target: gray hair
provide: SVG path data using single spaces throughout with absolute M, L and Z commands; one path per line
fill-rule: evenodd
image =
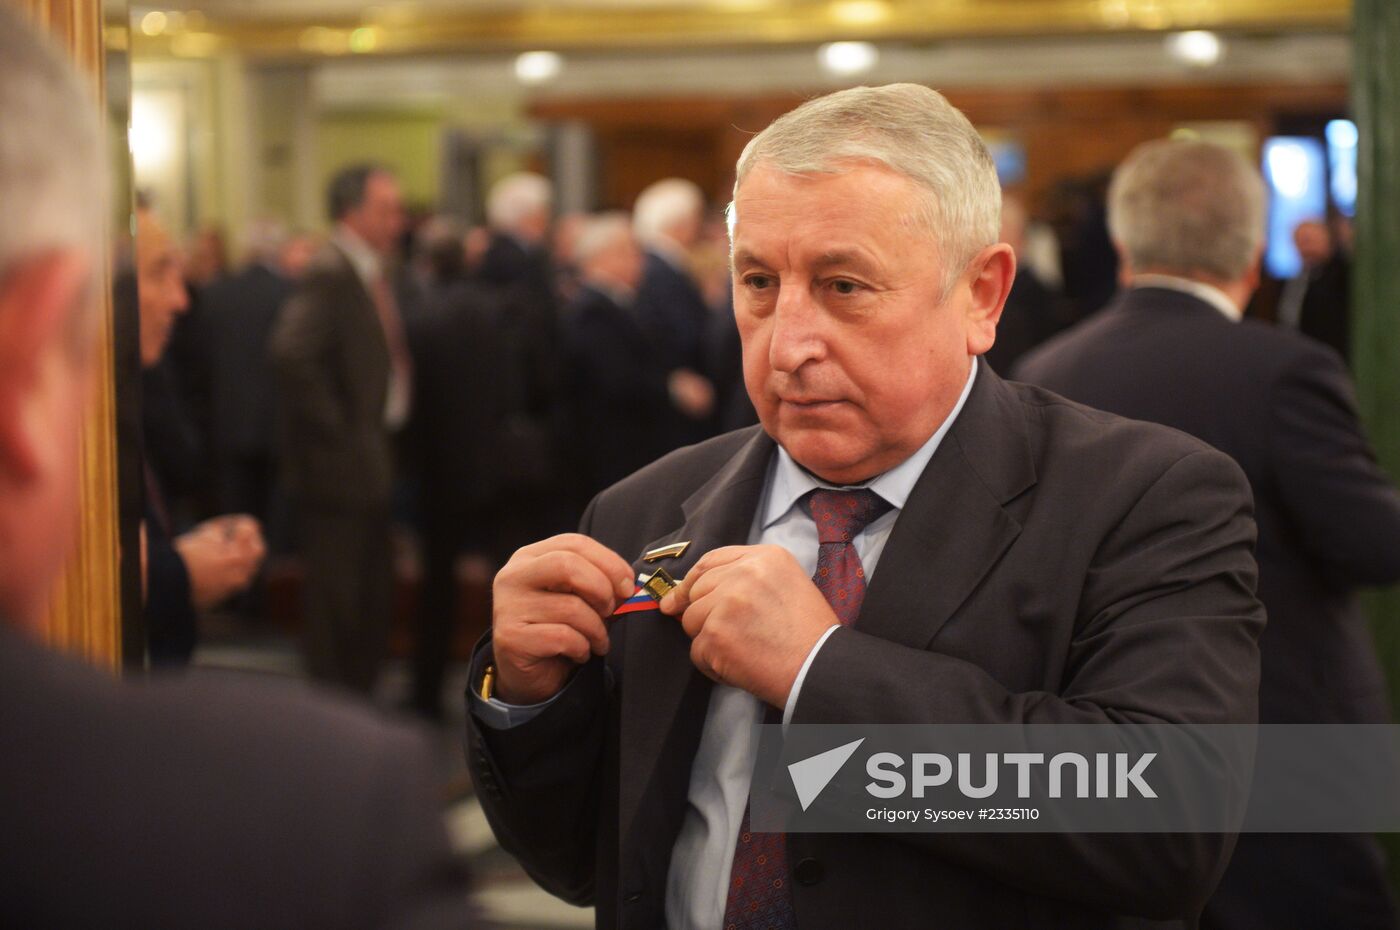
M 46 250 L 79 250 L 100 268 L 105 256 L 106 165 L 97 104 L 68 61 L 41 35 L 16 14 L 0 6 L 0 127 L 0 200 L 5 218 L 0 224 L 0 280 L 27 257 Z M 96 306 L 73 322 L 76 336 L 89 333 Z
M 921 85 L 904 83 L 873 87 L 856 87 L 813 99 L 777 119 L 748 143 L 737 162 L 735 196 L 748 173 L 760 162 L 792 174 L 838 173 L 852 162 L 876 162 L 912 180 L 924 193 L 915 206 L 913 221 L 931 234 L 944 264 L 945 294 L 978 251 L 999 241 L 1001 191 L 993 159 L 972 124 L 938 92 Z M 731 203 L 730 218 L 731 233 L 736 219 Z
M 1238 153 L 1215 143 L 1166 139 L 1140 144 L 1116 170 L 1108 191 L 1108 222 L 1110 233 L 1136 272 L 1153 269 L 1184 274 L 1205 274 L 1224 281 L 1236 281 L 1250 270 L 1263 240 L 1265 219 L 1265 192 L 1261 174 Z
M 691 181 L 680 178 L 667 178 L 650 184 L 638 195 L 633 212 L 633 230 L 640 243 L 649 245 L 667 236 L 668 231 L 680 223 L 701 217 L 704 209 L 704 196 L 698 185 Z
M 590 215 L 584 219 L 574 247 L 575 261 L 580 265 L 585 265 L 595 256 L 613 246 L 621 240 L 632 238 L 632 227 L 627 213 L 620 211 L 608 211 Z
M 540 174 L 529 172 L 519 172 L 507 176 L 495 184 L 489 192 L 486 207 L 487 219 L 490 226 L 496 229 L 509 232 L 514 231 L 533 214 L 550 209 L 553 195 L 551 182 Z

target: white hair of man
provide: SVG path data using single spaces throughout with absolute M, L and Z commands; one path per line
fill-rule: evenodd
M 102 138 L 94 98 L 58 51 L 14 12 L 0 6 L 0 127 L 0 200 L 7 218 L 0 225 L 0 280 L 24 259 L 51 250 L 77 250 L 89 258 L 98 269 L 104 260 L 106 192 Z M 91 319 L 73 320 L 76 329 L 86 331 Z
M 1251 270 L 1259 255 L 1265 227 L 1265 189 L 1259 172 L 1234 150 L 1210 142 L 1162 139 L 1138 146 L 1115 172 L 1108 191 L 1108 222 L 1110 233 L 1135 272 L 1157 271 L 1189 275 L 1204 275 L 1227 283 L 1241 279 Z
M 910 179 L 923 192 L 909 220 L 932 237 L 943 265 L 945 295 L 978 251 L 999 241 L 1001 191 L 991 153 L 971 123 L 938 92 L 918 84 L 902 83 L 875 87 L 856 87 L 813 99 L 777 119 L 748 143 L 737 162 L 735 195 L 754 166 L 765 164 L 791 174 L 831 174 L 848 170 L 853 163 L 875 162 Z M 736 219 L 732 203 L 729 218 L 731 233 Z
M 632 225 L 627 213 L 623 211 L 608 211 L 588 216 L 584 220 L 574 246 L 575 261 L 582 267 L 586 268 L 595 256 L 615 246 L 620 241 L 633 236 Z
M 496 183 L 489 192 L 486 207 L 488 224 L 495 229 L 513 233 L 543 211 L 547 213 L 551 209 L 553 195 L 551 182 L 540 174 L 529 172 L 519 172 L 507 176 Z
M 633 212 L 633 230 L 639 242 L 646 246 L 656 245 L 660 240 L 672 241 L 676 227 L 686 223 L 698 228 L 704 209 L 704 196 L 699 186 L 693 182 L 682 178 L 666 178 L 649 185 L 637 196 Z

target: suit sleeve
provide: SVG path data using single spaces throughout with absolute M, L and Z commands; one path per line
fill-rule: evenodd
M 336 293 L 327 276 L 321 275 L 312 279 L 288 301 L 278 319 L 271 338 L 270 350 L 278 376 L 281 395 L 285 397 L 298 427 L 309 427 L 325 435 L 334 435 L 342 429 L 346 415 L 326 367 L 325 360 L 335 333 Z
M 1257 720 L 1258 640 L 1265 619 L 1255 595 L 1254 530 L 1246 479 L 1232 461 L 1212 450 L 1187 454 L 1164 471 L 1103 540 L 1084 580 L 1063 683 L 1058 692 L 1011 692 L 980 667 L 959 658 L 913 648 L 844 628 L 833 634 L 815 658 L 794 711 L 792 723 L 1066 724 L 1121 723 L 1249 723 Z M 1031 893 L 1070 898 L 1107 911 L 1167 919 L 1198 913 L 1228 860 L 1235 837 L 1221 834 L 907 834 L 906 839 Z
M 468 713 L 467 760 L 484 812 L 503 848 L 515 856 L 534 880 L 550 893 L 576 905 L 593 904 L 597 837 L 606 718 L 606 670 L 602 658 L 595 657 L 580 667 L 558 698 L 526 722 L 506 730 L 493 729 Z M 582 532 L 589 532 L 592 505 L 582 520 Z M 477 650 L 490 649 L 489 634 Z
M 1378 464 L 1361 428 L 1349 379 L 1339 359 L 1318 347 L 1290 367 L 1274 385 L 1270 406 L 1270 460 L 1275 464 L 1272 478 L 1302 544 L 1335 582 L 1346 586 L 1390 584 L 1400 579 L 1400 495 Z

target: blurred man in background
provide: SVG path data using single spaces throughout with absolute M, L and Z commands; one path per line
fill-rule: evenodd
M 1279 325 L 1297 330 L 1332 347 L 1344 360 L 1350 358 L 1350 261 L 1345 251 L 1338 247 L 1327 224 L 1318 220 L 1304 221 L 1295 228 L 1293 238 L 1303 266 L 1297 275 L 1282 284 L 1276 318 Z
M 714 434 L 715 389 L 707 373 L 707 339 L 711 326 L 711 314 L 691 268 L 691 252 L 700 240 L 704 219 L 704 196 L 697 185 L 682 178 L 667 178 L 651 184 L 637 197 L 633 214 L 633 230 L 646 255 L 643 277 L 636 296 L 637 315 L 650 336 L 654 349 L 676 386 L 674 397 L 677 416 L 670 417 L 659 428 L 666 430 L 668 449 L 696 442 Z
M 314 696 L 302 688 L 192 675 L 179 682 L 128 684 L 42 648 L 47 598 L 63 567 L 77 518 L 82 423 L 92 383 L 107 212 L 98 107 L 65 63 L 14 14 L 0 6 L 0 126 L 25 128 L 0 139 L 0 447 L 0 739 L 6 758 L 0 770 L 0 926 L 65 930 L 95 927 L 138 927 L 144 930 L 310 930 L 314 928 L 456 928 L 471 925 L 461 874 L 449 852 L 438 805 L 431 753 L 418 736 L 337 701 Z
M 216 517 L 181 533 L 155 468 L 146 462 L 147 599 L 145 609 L 150 656 L 155 663 L 181 663 L 189 661 L 197 641 L 197 615 L 247 587 L 261 564 L 266 549 L 258 519 L 245 513 Z M 164 228 L 151 212 L 138 211 L 136 251 L 136 270 L 140 317 L 140 348 L 143 366 L 151 373 L 160 362 L 175 321 L 188 305 L 180 254 Z M 171 407 L 145 409 L 147 455 L 159 450 L 152 444 L 157 440 L 169 445 L 179 428 L 178 409 Z M 174 397 L 165 397 L 166 404 L 173 405 Z
M 305 655 L 310 675 L 367 695 L 373 689 L 386 649 L 392 606 L 390 526 L 394 471 L 391 435 L 406 423 L 411 404 L 412 364 L 392 285 L 389 263 L 405 222 L 398 181 L 388 171 L 368 164 L 342 169 L 333 179 L 328 192 L 329 212 L 336 226 L 330 243 L 316 258 L 277 322 L 271 343 L 283 408 L 285 473 L 298 517 L 298 540 L 305 564 Z
M 1125 416 L 1162 423 L 1195 435 L 1235 458 L 1251 481 L 1258 527 L 1259 595 L 1269 614 L 1261 646 L 1260 722 L 1264 723 L 1382 723 L 1389 719 L 1384 681 L 1366 622 L 1355 600 L 1356 587 L 1400 581 L 1400 495 L 1378 466 L 1357 418 L 1351 382 L 1337 354 L 1296 334 L 1240 318 L 1259 280 L 1265 213 L 1264 185 L 1257 171 L 1231 150 L 1204 142 L 1158 141 L 1139 147 L 1116 172 L 1110 189 L 1109 222 L 1121 260 L 1123 292 L 1113 305 L 1025 358 L 1015 375 L 1087 404 Z M 1245 834 L 1203 919 L 1202 927 L 1235 930 L 1250 928 L 1394 928 L 1397 920 L 1378 845 L 1370 836 Z
M 667 451 L 667 437 L 652 425 L 664 424 L 671 413 L 671 394 L 668 384 L 669 373 L 636 308 L 637 288 L 642 279 L 643 259 L 625 212 L 610 212 L 591 217 L 582 227 L 575 244 L 575 259 L 580 270 L 580 291 L 566 314 L 565 335 L 569 371 L 575 472 L 582 478 L 581 502 Z
M 290 241 L 280 223 L 263 219 L 252 224 L 248 234 L 248 261 L 242 269 L 208 286 L 203 295 L 211 408 L 210 437 L 213 459 L 216 503 L 221 510 L 249 513 L 266 526 L 271 515 L 276 468 L 275 455 L 275 379 L 268 345 L 278 316 L 296 281 L 283 262 Z

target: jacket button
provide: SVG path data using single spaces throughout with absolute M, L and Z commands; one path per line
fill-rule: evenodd
M 794 876 L 798 883 L 808 886 L 816 884 L 821 880 L 824 874 L 824 867 L 819 860 L 812 858 L 804 858 L 798 862 L 794 870 Z

